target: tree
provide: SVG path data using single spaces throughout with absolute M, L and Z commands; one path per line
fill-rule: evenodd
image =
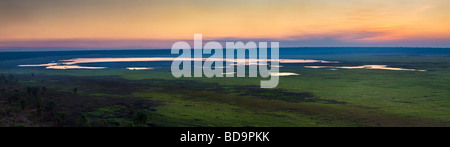
M 49 101 L 46 106 L 45 105 L 46 110 L 50 111 L 54 111 L 56 107 L 56 103 L 53 101 Z
M 128 113 L 128 118 L 133 119 L 135 115 L 135 112 L 132 108 Z
M 27 93 L 27 94 L 31 94 L 32 88 L 30 87 L 26 87 Z
M 53 119 L 54 122 L 55 120 L 55 126 L 59 126 L 62 120 L 61 115 L 57 114 L 55 114 L 52 119 Z
M 14 81 L 18 80 L 16 79 L 15 78 L 11 73 L 8 78 L 8 79 L 7 83 L 12 84 L 14 83 Z
M 135 123 L 140 124 L 146 124 L 147 120 L 149 119 L 148 114 L 144 111 L 138 111 L 140 112 L 136 113 L 135 120 L 134 118 Z
M 81 125 L 85 127 L 89 126 L 89 120 L 86 114 L 84 112 L 82 115 L 81 113 L 80 119 Z
M 37 87 L 32 87 L 31 90 L 31 94 L 36 97 L 37 97 L 39 90 L 39 88 Z
M 9 74 L 8 80 L 11 81 L 13 81 L 14 80 L 14 76 L 11 74 Z
M 74 94 L 77 94 L 78 88 L 74 88 L 73 91 Z
M 46 111 L 50 113 L 50 116 L 54 116 L 53 115 L 55 111 L 56 107 L 57 104 L 53 101 L 50 101 L 46 104 L 45 109 Z
M 34 102 L 35 102 L 36 109 L 40 110 L 40 107 L 41 109 L 43 99 L 41 98 L 36 98 Z
M 18 101 L 19 100 L 19 96 L 16 94 L 14 95 L 10 97 L 9 97 L 8 101 L 9 103 Z
M 23 98 L 20 100 L 20 105 L 22 109 L 23 110 L 24 110 L 26 105 L 28 104 L 28 100 Z
M 58 126 L 62 126 L 62 125 L 66 120 L 66 113 L 62 112 L 64 113 L 56 113 L 53 117 L 54 122 L 55 120 L 55 125 Z
M 0 77 L 0 82 L 3 82 L 6 78 L 4 74 L 1 74 Z

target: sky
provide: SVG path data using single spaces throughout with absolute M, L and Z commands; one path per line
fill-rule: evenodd
M 194 34 L 203 34 L 203 41 L 279 41 L 281 47 L 450 47 L 450 0 L 228 0 L 224 1 L 204 0 L 59 0 L 0 0 L 0 49 L 41 48 L 74 49 L 119 49 L 170 48 L 174 42 L 192 40 Z

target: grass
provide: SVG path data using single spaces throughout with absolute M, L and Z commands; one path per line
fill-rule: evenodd
M 237 127 L 250 126 L 254 127 L 281 126 L 339 126 L 346 125 L 343 123 L 340 124 L 336 123 L 325 123 L 322 121 L 315 119 L 311 119 L 310 116 L 293 112 L 281 111 L 266 109 L 255 109 L 243 107 L 239 105 L 234 105 L 207 99 L 187 99 L 182 97 L 182 95 L 174 95 L 162 93 L 148 92 L 139 92 L 132 95 L 139 97 L 147 97 L 150 99 L 162 100 L 166 105 L 156 107 L 157 111 L 154 112 L 159 116 L 158 119 L 154 119 L 157 126 L 232 126 Z
M 152 107 L 138 107 L 141 109 L 152 110 L 149 126 L 299 126 L 446 126 L 450 125 L 450 59 L 446 57 L 432 57 L 414 56 L 410 57 L 388 56 L 308 56 L 307 59 L 323 59 L 340 61 L 342 66 L 353 65 L 378 64 L 387 64 L 394 67 L 401 67 L 427 70 L 426 72 L 406 71 L 397 71 L 362 69 L 341 69 L 333 71 L 325 69 L 309 69 L 302 66 L 318 64 L 284 64 L 280 71 L 299 73 L 299 76 L 280 77 L 280 83 L 276 90 L 254 89 L 248 87 L 259 86 L 260 78 L 173 78 L 169 70 L 164 68 L 147 71 L 130 71 L 123 69 L 87 70 L 42 70 L 42 68 L 16 68 L 4 70 L 1 73 L 48 75 L 56 78 L 45 79 L 46 85 L 52 89 L 58 89 L 63 92 L 69 92 L 74 87 L 79 87 L 79 94 L 94 97 L 126 99 L 144 99 L 163 103 Z M 129 111 L 121 105 L 100 106 L 93 111 L 88 112 L 89 117 L 95 120 L 99 126 L 103 121 L 114 126 L 131 126 L 133 122 L 129 115 L 126 119 L 122 111 Z M 19 81 L 28 85 L 42 85 L 40 80 Z

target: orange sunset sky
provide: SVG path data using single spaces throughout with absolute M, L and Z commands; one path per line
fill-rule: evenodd
M 450 47 L 450 0 L 229 0 L 223 1 L 203 0 L 35 0 L 0 0 L 0 49 L 23 48 L 69 48 L 92 49 L 123 48 L 170 48 L 174 42 L 182 40 L 193 40 L 193 33 L 202 33 L 204 40 L 233 41 L 279 41 L 281 47 L 344 47 L 348 46 L 379 47 Z

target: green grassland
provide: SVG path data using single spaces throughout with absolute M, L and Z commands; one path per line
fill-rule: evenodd
M 338 126 L 450 126 L 450 58 L 443 57 L 412 56 L 408 57 L 388 56 L 308 56 L 307 58 L 333 60 L 340 61 L 339 66 L 353 65 L 382 64 L 397 67 L 428 70 L 426 72 L 412 71 L 397 71 L 366 69 L 342 69 L 336 70 L 303 68 L 307 65 L 324 65 L 322 64 L 284 64 L 280 72 L 293 72 L 301 75 L 281 77 L 277 89 L 259 89 L 261 78 L 174 78 L 167 67 L 144 71 L 130 71 L 123 69 L 85 70 L 47 70 L 40 68 L 13 68 L 0 71 L 5 75 L 12 74 L 19 80 L 13 86 L 6 84 L 1 85 L 3 90 L 1 99 L 2 105 L 1 125 L 6 126 L 16 125 L 33 126 L 153 126 L 161 127 L 176 126 L 230 126 L 234 127 L 251 126 L 311 126 L 318 127 L 327 126 L 331 127 Z M 33 120 L 30 116 L 38 111 L 31 102 L 35 101 L 31 95 L 24 94 L 26 87 L 47 87 L 49 92 L 39 93 L 37 97 L 42 97 L 45 104 L 51 101 L 56 102 L 58 111 L 68 116 L 64 122 L 49 110 L 43 109 L 43 116 Z M 8 103 L 7 100 L 17 88 L 19 96 L 31 99 L 24 110 L 16 110 L 21 101 Z M 145 114 L 145 122 L 138 114 Z M 300 56 L 291 58 L 306 58 Z M 27 124 L 24 120 L 32 121 Z M 77 92 L 72 91 L 77 87 Z

